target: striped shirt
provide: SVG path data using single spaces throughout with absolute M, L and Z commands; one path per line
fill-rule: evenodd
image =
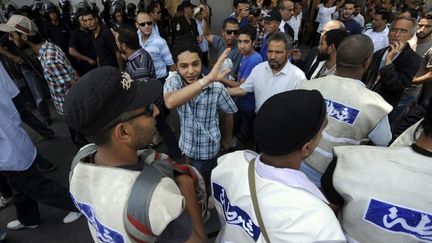
M 154 32 L 153 31 L 148 40 L 144 43 L 142 39 L 142 35 L 140 30 L 137 30 L 140 45 L 144 49 L 151 55 L 156 72 L 156 78 L 162 78 L 166 77 L 168 73 L 167 70 L 167 66 L 170 66 L 174 64 L 169 48 L 166 41 Z
M 77 80 L 77 77 L 75 76 L 75 72 L 69 61 L 63 51 L 56 45 L 50 42 L 46 41 L 40 48 L 38 58 L 41 64 L 44 74 L 44 76 L 48 84 L 52 99 L 56 108 L 57 112 L 61 115 L 63 114 L 63 107 L 64 99 L 67 93 L 71 86 L 71 81 Z
M 148 79 L 152 79 L 156 78 L 155 70 L 152 59 L 149 53 L 145 50 L 141 48 L 128 57 L 128 61 L 127 61 L 125 70 L 133 79 L 138 80 L 143 79 L 147 80 Z
M 17 95 L 20 92 L 6 71 L 1 62 L 0 63 L 0 171 L 22 171 L 28 169 L 33 162 L 36 156 L 36 150 L 29 136 L 21 126 L 21 121 L 20 116 L 11 99 Z
M 233 113 L 237 112 L 237 108 L 234 102 L 231 98 L 222 83 L 217 82 L 213 82 L 198 95 L 183 105 L 176 107 L 180 117 L 181 129 L 181 133 L 179 142 L 179 146 L 183 153 L 192 159 L 207 160 L 215 158 L 220 149 L 221 136 L 219 128 L 219 110 L 226 113 Z M 175 92 L 185 87 L 180 76 L 175 72 L 171 72 L 166 81 L 164 87 L 164 94 L 170 92 Z

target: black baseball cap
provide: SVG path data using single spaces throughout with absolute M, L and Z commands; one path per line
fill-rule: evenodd
M 282 17 L 278 9 L 273 9 L 264 16 L 263 19 L 267 21 L 280 21 L 278 22 L 282 21 Z
M 64 106 L 64 120 L 68 126 L 86 135 L 91 135 L 99 131 L 123 113 L 145 107 L 155 102 L 160 98 L 162 91 L 161 83 L 158 79 L 150 80 L 133 80 L 129 74 L 121 72 L 118 68 L 106 66 L 92 70 L 78 79 L 77 83 L 70 89 L 65 99 Z
M 326 106 L 324 98 L 318 90 L 293 90 L 280 93 L 273 96 L 266 100 L 257 113 L 254 126 L 254 133 L 256 141 L 264 154 L 272 156 L 279 156 L 289 154 L 299 149 L 317 135 L 323 124 L 326 114 Z

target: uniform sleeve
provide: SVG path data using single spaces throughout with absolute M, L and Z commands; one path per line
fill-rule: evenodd
M 218 99 L 218 109 L 219 109 L 226 113 L 233 113 L 237 112 L 237 107 L 232 99 L 226 90 L 221 83 L 221 92 Z
M 323 193 L 329 202 L 338 206 L 343 206 L 344 204 L 344 200 L 342 196 L 338 193 L 334 187 L 333 182 L 333 176 L 337 161 L 337 160 L 336 156 L 331 163 L 329 165 L 324 173 L 321 178 L 321 189 Z
M 113 50 L 116 51 L 118 50 L 113 34 L 109 31 L 107 30 L 104 36 L 104 39 L 107 46 L 108 48 Z
M 369 134 L 368 136 L 369 138 L 375 145 L 380 146 L 387 146 L 391 140 L 392 139 L 392 135 L 388 117 L 387 114 Z

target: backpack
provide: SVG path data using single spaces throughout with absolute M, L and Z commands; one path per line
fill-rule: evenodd
M 149 216 L 149 211 L 150 203 L 154 190 L 163 177 L 169 177 L 174 180 L 174 172 L 191 176 L 195 184 L 195 188 L 198 202 L 201 206 L 202 217 L 205 217 L 207 210 L 207 197 L 204 180 L 199 172 L 192 166 L 184 164 L 178 164 L 170 159 L 167 155 L 159 153 L 150 149 L 138 151 L 137 153 L 145 163 L 144 169 L 140 172 L 133 185 L 128 200 L 127 205 L 123 219 L 126 230 L 131 241 L 136 242 L 153 242 L 157 241 L 157 235 L 153 234 L 151 227 Z M 80 149 L 80 150 L 74 158 L 72 162 L 71 171 L 73 170 L 80 160 L 96 152 L 97 148 L 95 144 L 88 144 Z

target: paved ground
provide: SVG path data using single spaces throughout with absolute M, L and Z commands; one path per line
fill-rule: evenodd
M 17 231 L 11 231 L 7 230 L 8 236 L 4 242 L 19 243 L 32 243 L 36 242 L 45 243 L 52 243 L 56 242 L 67 243 L 80 243 L 93 242 L 89 231 L 87 223 L 84 217 L 74 223 L 68 224 L 63 224 L 62 221 L 67 212 L 43 204 L 39 204 L 42 221 L 41 225 L 36 229 L 28 229 Z M 70 142 L 69 134 L 65 125 L 59 116 L 55 116 L 51 128 L 56 131 L 56 135 L 54 139 L 43 142 L 37 142 L 39 139 L 39 135 L 29 128 L 25 126 L 32 138 L 41 154 L 53 162 L 58 167 L 55 171 L 47 173 L 45 175 L 58 181 L 63 185 L 68 186 L 68 178 L 70 167 L 70 162 L 78 149 Z M 0 211 L 0 227 L 6 230 L 6 224 L 11 221 L 16 219 L 15 209 L 12 205 Z M 206 225 L 206 232 L 212 232 L 217 231 L 219 225 L 216 212 L 213 210 L 211 218 Z M 177 120 L 174 113 L 170 120 L 170 124 L 177 125 Z M 164 146 L 162 145 L 156 149 L 162 152 L 164 151 Z M 56 114 L 53 110 L 51 114 Z

